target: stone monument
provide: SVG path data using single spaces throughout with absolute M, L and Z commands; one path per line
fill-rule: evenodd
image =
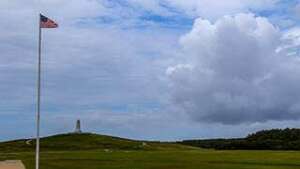
M 77 120 L 76 125 L 75 132 L 73 132 L 79 134 L 82 133 L 81 129 L 80 120 Z

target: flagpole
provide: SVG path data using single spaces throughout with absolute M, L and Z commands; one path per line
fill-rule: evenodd
M 41 51 L 42 33 L 40 20 L 41 18 L 40 13 L 39 16 L 39 27 L 38 52 L 38 70 L 37 87 L 37 104 L 36 121 L 36 157 L 36 169 L 39 169 L 39 165 L 40 151 L 40 113 L 41 91 Z

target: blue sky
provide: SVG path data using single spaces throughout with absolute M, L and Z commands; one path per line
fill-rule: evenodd
M 61 27 L 51 30 L 43 30 L 42 134 L 46 135 L 73 131 L 76 119 L 81 119 L 83 130 L 93 132 L 137 139 L 164 140 L 176 140 L 194 138 L 239 137 L 260 129 L 283 127 L 299 127 L 300 105 L 297 100 L 300 96 L 297 86 L 300 81 L 296 76 L 300 72 L 297 66 L 298 50 L 300 43 L 300 2 L 296 0 L 230 0 L 223 2 L 216 0 L 120 0 L 116 1 L 106 0 L 31 0 L 25 2 L 21 0 L 5 0 L 0 2 L 0 53 L 0 97 L 0 140 L 14 139 L 35 136 L 35 116 L 37 36 L 38 11 L 58 22 Z M 243 61 L 247 61 L 249 65 L 244 65 Z

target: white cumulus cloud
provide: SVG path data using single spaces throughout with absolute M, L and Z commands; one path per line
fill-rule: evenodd
M 196 20 L 191 31 L 182 37 L 180 42 L 183 47 L 183 54 L 185 62 L 169 68 L 166 74 L 170 77 L 172 84 L 172 100 L 174 104 L 186 112 L 196 121 L 207 122 L 214 122 L 226 124 L 237 124 L 247 122 L 263 122 L 271 120 L 280 120 L 298 119 L 300 116 L 299 102 L 300 96 L 299 92 L 300 74 L 300 63 L 296 57 L 289 57 L 285 50 L 278 52 L 278 49 L 281 44 L 281 32 L 265 18 L 255 16 L 251 14 L 238 14 L 234 16 L 225 16 L 213 23 L 209 21 L 201 19 Z M 189 67 L 181 65 L 191 65 Z

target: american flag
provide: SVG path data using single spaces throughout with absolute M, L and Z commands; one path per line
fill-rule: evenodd
M 41 14 L 40 15 L 40 27 L 43 28 L 57 28 L 58 26 L 59 25 L 52 20 Z

